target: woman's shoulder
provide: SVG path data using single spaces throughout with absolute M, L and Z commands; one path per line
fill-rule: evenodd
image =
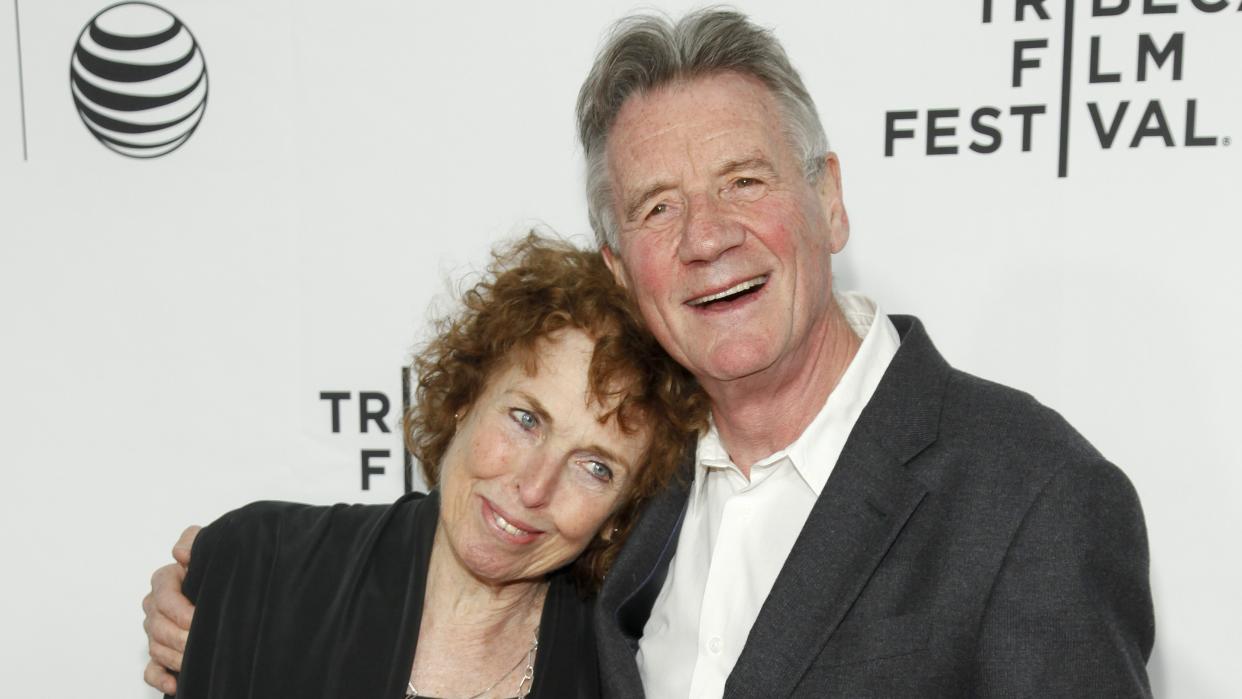
M 225 514 L 216 521 L 230 527 L 285 530 L 283 533 L 294 533 L 327 525 L 343 528 L 352 528 L 372 526 L 390 519 L 413 515 L 428 504 L 428 493 L 411 492 L 391 504 L 371 504 L 339 503 L 331 505 L 319 505 L 282 501 L 258 501 L 250 503 Z
M 393 503 L 385 505 L 359 504 L 339 504 L 323 506 L 277 501 L 258 501 L 230 511 L 202 530 L 195 541 L 191 557 L 191 573 L 213 559 L 220 565 L 227 560 L 261 565 L 278 557 L 283 567 L 290 564 L 303 565 L 319 563 L 329 567 L 373 553 L 377 547 L 384 548 L 413 546 L 430 537 L 430 533 L 422 531 L 429 527 L 433 530 L 438 512 L 438 498 L 424 493 L 410 493 Z
M 421 604 L 422 597 L 406 600 L 416 578 L 424 574 L 426 556 L 418 528 L 428 520 L 434 524 L 438 510 L 435 498 L 413 493 L 389 505 L 348 505 L 318 506 L 284 502 L 256 502 L 234 510 L 203 530 L 195 541 L 183 590 L 196 606 L 183 669 L 189 671 L 189 686 L 211 687 L 211 696 L 285 696 L 291 673 L 297 675 L 294 687 L 322 686 L 335 659 L 364 651 L 377 658 L 375 645 L 397 638 L 413 612 L 404 605 Z M 324 645 L 322 640 L 364 627 L 370 640 L 352 640 Z
M 419 520 L 434 522 L 439 503 L 425 493 L 409 493 L 392 504 L 360 504 L 340 503 L 326 506 L 282 501 L 257 501 L 227 513 L 206 529 L 217 528 L 236 545 L 243 544 L 251 549 L 270 546 L 279 548 L 284 555 L 303 549 L 322 552 L 357 546 L 362 540 L 382 536 L 386 531 L 411 532 Z

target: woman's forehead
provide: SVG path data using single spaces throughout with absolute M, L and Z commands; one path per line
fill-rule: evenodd
M 643 411 L 627 397 L 640 390 L 633 366 L 615 367 L 604 377 L 601 385 L 593 385 L 591 373 L 592 364 L 596 362 L 596 342 L 581 330 L 571 329 L 548 335 L 536 341 L 533 347 L 514 349 L 510 358 L 494 371 L 489 383 L 492 390 L 513 395 L 530 401 L 556 421 L 587 419 L 612 429 L 616 429 L 626 437 L 645 429 L 647 418 Z
M 537 378 L 549 369 L 557 378 L 582 379 L 584 398 L 588 404 L 604 413 L 612 413 L 627 396 L 644 393 L 640 367 L 614 352 L 601 351 L 602 341 L 596 339 L 581 330 L 575 328 L 547 335 L 536 340 L 533 346 L 514 350 L 520 354 L 516 360 L 506 364 L 519 366 L 528 378 Z

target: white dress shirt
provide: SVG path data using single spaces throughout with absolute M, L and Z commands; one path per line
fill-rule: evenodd
M 674 558 L 640 641 L 637 662 L 648 698 L 669 699 L 720 697 L 755 620 L 862 410 L 871 398 L 901 341 L 895 327 L 870 299 L 858 293 L 838 293 L 836 299 L 854 332 L 862 339 L 860 348 L 818 414 L 791 445 L 751 465 L 749 481 L 730 459 L 713 423 L 698 443 L 696 472 Z

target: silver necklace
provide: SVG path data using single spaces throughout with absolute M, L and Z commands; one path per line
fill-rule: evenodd
M 522 677 L 517 687 L 515 696 L 519 699 L 524 699 L 529 693 L 533 683 L 534 663 L 538 647 L 538 641 L 539 627 L 535 627 L 533 643 L 526 655 L 526 666 Z M 498 686 L 502 680 L 509 676 L 521 666 L 522 659 L 520 656 L 517 663 L 488 687 L 465 699 L 478 699 L 486 695 Z M 407 684 L 407 691 L 402 699 L 419 699 L 420 695 L 410 680 Z

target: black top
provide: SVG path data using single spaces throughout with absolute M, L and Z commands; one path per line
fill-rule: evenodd
M 190 567 L 182 589 L 196 607 L 178 684 L 177 698 L 266 699 L 277 697 L 349 699 L 401 699 L 407 689 L 420 625 L 426 578 L 439 507 L 439 494 L 411 493 L 389 506 L 361 505 L 314 506 L 272 502 L 255 503 L 229 513 L 201 531 L 194 543 Z M 532 699 L 599 696 L 599 676 L 589 601 L 581 598 L 566 575 L 554 573 L 542 613 Z

